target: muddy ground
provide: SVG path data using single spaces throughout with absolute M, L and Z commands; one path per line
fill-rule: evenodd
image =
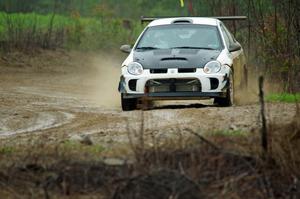
M 37 140 L 41 136 L 49 138 L 49 142 L 55 142 L 67 139 L 75 134 L 82 135 L 88 134 L 95 142 L 105 145 L 113 146 L 128 141 L 128 132 L 139 131 L 142 114 L 141 111 L 122 112 L 117 88 L 119 77 L 120 64 L 124 56 L 119 54 L 66 52 L 57 50 L 58 51 L 42 51 L 34 54 L 14 53 L 2 55 L 0 62 L 0 142 L 5 143 Z M 259 107 L 255 97 L 256 93 L 255 87 L 244 97 L 254 99 L 244 105 L 222 108 L 213 106 L 210 101 L 173 102 L 156 104 L 154 109 L 145 111 L 143 116 L 145 123 L 146 136 L 162 139 L 174 136 L 182 136 L 180 129 L 189 128 L 201 133 L 231 130 L 242 133 L 251 133 L 260 126 Z M 279 124 L 285 124 L 292 120 L 295 113 L 295 104 L 269 103 L 267 107 L 268 122 Z

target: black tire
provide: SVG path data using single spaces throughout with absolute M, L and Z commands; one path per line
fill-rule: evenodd
M 137 99 L 133 98 L 134 99 L 128 99 L 124 98 L 123 94 L 121 94 L 121 100 L 122 110 L 125 111 L 131 111 L 136 109 L 137 107 Z
M 230 75 L 230 81 L 228 83 L 226 93 L 226 97 L 224 98 L 218 97 L 214 99 L 214 104 L 215 104 L 222 107 L 229 107 L 233 105 L 234 103 L 234 91 L 233 84 L 234 86 L 233 79 L 233 75 Z

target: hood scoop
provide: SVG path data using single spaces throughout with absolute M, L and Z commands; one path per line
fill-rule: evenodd
M 183 57 L 165 57 L 167 58 L 162 58 L 161 61 L 173 61 L 176 60 L 174 61 L 178 60 L 183 61 L 187 61 L 187 59 Z

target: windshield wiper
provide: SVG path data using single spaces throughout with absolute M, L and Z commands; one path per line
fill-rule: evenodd
M 159 48 L 147 46 L 145 47 L 138 47 L 135 49 L 142 50 L 150 50 L 161 49 Z
M 206 47 L 198 47 L 186 46 L 183 46 L 179 47 L 174 47 L 171 49 L 198 49 L 213 50 L 217 50 L 217 49 Z

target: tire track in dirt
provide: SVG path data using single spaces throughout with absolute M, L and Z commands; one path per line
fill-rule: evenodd
M 58 111 L 59 112 L 44 112 L 30 113 L 29 117 L 27 112 L 26 116 L 22 116 L 15 114 L 12 116 L 7 117 L 0 119 L 0 125 L 1 123 L 0 132 L 0 137 L 10 136 L 20 134 L 30 133 L 31 132 L 47 130 L 47 129 L 54 128 L 70 123 L 74 117 L 74 115 L 70 113 Z

